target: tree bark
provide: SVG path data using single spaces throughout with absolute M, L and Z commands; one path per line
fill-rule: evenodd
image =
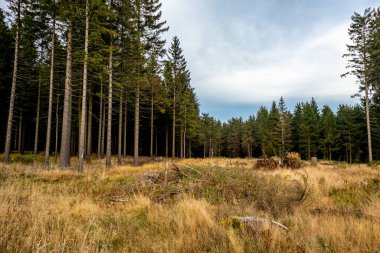
M 52 117 L 53 95 L 54 72 L 54 65 L 55 43 L 55 17 L 53 17 L 52 35 L 52 39 L 51 44 L 52 42 L 51 51 L 51 58 L 50 75 L 49 92 L 48 113 L 47 131 L 46 133 L 45 154 L 45 166 L 49 167 L 50 153 L 50 147 L 51 131 Z M 59 94 L 58 96 L 57 94 L 57 110 L 56 114 L 58 115 Z M 56 136 L 56 144 L 55 152 L 57 152 L 57 138 L 58 134 L 57 133 Z M 57 118 L 56 131 L 58 133 L 58 116 Z
M 101 159 L 102 153 L 101 144 L 102 146 L 102 133 L 103 109 L 103 87 L 101 82 L 101 90 L 100 99 L 99 116 L 98 134 L 98 159 Z
M 121 165 L 122 163 L 122 142 L 123 124 L 123 90 L 121 90 L 120 93 L 119 110 L 119 117 L 118 134 L 118 165 Z
M 22 139 L 23 123 L 23 112 L 21 109 L 20 114 L 19 120 L 18 135 L 18 142 L 17 149 L 18 147 L 17 151 L 19 154 L 22 153 Z
M 136 88 L 135 97 L 135 116 L 134 135 L 134 164 L 136 167 L 139 163 L 139 108 L 140 110 L 139 97 L 140 90 L 139 83 Z
M 35 156 L 36 154 L 37 156 L 38 149 L 39 129 L 40 111 L 40 104 L 41 86 L 41 76 L 39 76 L 38 90 L 37 103 L 36 121 L 35 130 L 35 131 L 34 150 L 33 152 Z
M 108 118 L 107 137 L 106 158 L 106 167 L 109 168 L 111 167 L 111 151 L 112 145 L 111 141 L 112 135 L 112 101 L 113 77 L 113 66 L 112 68 L 113 61 L 112 56 L 113 58 L 112 46 L 112 42 L 110 47 L 109 64 L 109 81 L 108 102 Z
M 124 101 L 124 107 L 125 105 L 124 114 L 124 127 L 123 144 L 123 157 L 126 158 L 127 141 L 127 92 L 126 90 Z
M 93 101 L 92 90 L 92 86 L 90 83 L 89 97 L 89 101 L 88 116 L 87 141 L 87 150 L 86 148 L 87 157 L 86 159 L 89 164 L 91 162 L 92 146 L 92 121 L 93 115 L 92 117 L 93 107 Z
M 172 131 L 172 158 L 175 158 L 175 135 L 176 119 L 176 96 L 175 91 L 174 89 L 173 102 L 173 114 Z
M 59 128 L 59 94 L 57 94 L 56 111 L 56 122 L 55 145 L 55 157 L 57 157 L 58 152 Z M 50 152 L 49 146 L 46 147 L 49 147 L 45 150 L 47 150 L 47 155 L 48 157 L 46 161 L 46 152 L 45 155 L 45 164 L 48 165 L 49 165 L 49 150 Z M 48 145 L 50 145 L 50 141 L 49 143 Z M 46 162 L 47 160 L 47 164 Z
M 18 70 L 18 61 L 19 39 L 19 33 L 20 27 L 19 29 L 20 16 L 21 0 L 18 0 L 18 17 L 16 29 L 15 44 L 14 60 L 13 71 L 12 84 L 9 109 L 7 124 L 6 137 L 4 152 L 4 162 L 9 164 L 10 160 L 10 153 L 11 137 L 12 129 L 13 117 L 14 107 L 16 92 L 17 72 Z
M 72 24 L 70 21 L 68 25 L 67 44 L 67 51 L 66 72 L 65 83 L 64 104 L 62 126 L 61 142 L 60 157 L 60 167 L 65 168 L 70 166 L 70 156 L 71 122 L 71 116 L 72 84 L 71 85 L 72 79 Z
M 166 124 L 165 139 L 165 156 L 168 157 L 169 155 L 169 130 L 168 121 L 166 118 Z
M 88 65 L 88 45 L 89 23 L 89 13 L 88 15 L 89 10 L 89 6 L 88 0 L 86 0 L 86 14 L 85 34 L 84 57 L 83 83 L 82 90 L 82 100 L 80 126 L 79 146 L 78 159 L 79 159 L 78 164 L 78 171 L 82 173 L 83 173 L 83 167 L 85 148 L 85 138 L 86 124 L 87 106 L 86 108 L 87 102 L 87 87 Z
M 154 88 L 152 83 L 151 85 L 151 98 L 150 119 L 150 157 L 153 157 L 154 133 Z
M 101 144 L 101 155 L 103 156 L 105 153 L 105 139 L 106 123 L 106 100 L 104 100 L 103 108 L 103 112 L 102 127 L 102 135 L 101 139 L 102 137 Z
M 371 130 L 370 122 L 369 103 L 369 86 L 366 80 L 365 87 L 365 102 L 366 120 L 367 128 L 368 146 L 368 156 L 369 162 L 372 162 L 373 160 L 372 153 L 372 149 Z

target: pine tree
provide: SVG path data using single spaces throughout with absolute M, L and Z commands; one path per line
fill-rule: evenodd
M 373 160 L 372 155 L 371 129 L 369 108 L 370 100 L 370 95 L 369 93 L 372 86 L 370 78 L 371 68 L 369 53 L 370 49 L 370 25 L 373 14 L 373 10 L 369 8 L 365 10 L 363 15 L 356 13 L 351 17 L 352 22 L 348 31 L 352 44 L 353 45 L 347 45 L 347 53 L 342 56 L 348 58 L 348 63 L 347 68 L 350 71 L 341 76 L 345 76 L 349 74 L 355 76 L 359 85 L 359 90 L 360 92 L 364 91 L 364 96 L 367 128 L 368 150 L 368 158 L 370 162 Z
M 10 9 L 17 15 L 15 23 L 16 23 L 15 47 L 14 56 L 12 83 L 11 93 L 9 107 L 7 126 L 6 137 L 4 152 L 4 160 L 5 164 L 10 162 L 10 153 L 11 137 L 13 118 L 14 105 L 15 101 L 16 91 L 17 73 L 18 69 L 18 63 L 19 41 L 20 31 L 21 9 L 21 0 L 18 0 L 15 4 L 15 6 L 10 5 Z
M 332 160 L 332 154 L 335 149 L 334 144 L 336 140 L 337 136 L 336 135 L 336 119 L 334 114 L 330 107 L 325 105 L 322 110 L 321 121 L 321 147 L 324 157 L 325 158 L 329 158 L 327 159 Z

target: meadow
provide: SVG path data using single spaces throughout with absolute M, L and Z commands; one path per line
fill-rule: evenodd
M 306 166 L 297 170 L 280 168 L 275 170 L 254 169 L 255 159 L 231 159 L 223 158 L 170 160 L 145 158 L 142 165 L 138 167 L 131 166 L 132 160 L 128 158 L 123 166 L 116 166 L 108 170 L 104 168 L 104 160 L 96 161 L 86 165 L 83 175 L 71 170 L 60 171 L 55 167 L 47 171 L 37 162 L 15 162 L 8 165 L 0 163 L 0 252 L 380 252 L 380 170 L 374 165 L 320 162 L 317 167 Z M 287 231 L 271 226 L 256 227 L 232 221 L 232 216 L 262 218 L 278 222 L 287 227 Z

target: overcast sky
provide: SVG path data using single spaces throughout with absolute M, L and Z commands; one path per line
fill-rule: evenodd
M 179 36 L 192 78 L 192 85 L 196 90 L 202 110 L 224 121 L 232 117 L 241 116 L 245 119 L 250 115 L 255 113 L 260 105 L 269 107 L 272 101 L 283 96 L 288 107 L 291 111 L 296 102 L 309 101 L 313 96 L 320 106 L 327 104 L 334 108 L 341 103 L 353 104 L 358 101 L 350 96 L 358 91 L 354 78 L 341 78 L 340 75 L 345 72 L 346 60 L 341 58 L 346 50 L 345 44 L 349 43 L 347 32 L 351 16 L 355 11 L 361 13 L 368 7 L 376 7 L 379 2 L 372 0 L 322 0 L 316 1 L 304 0 L 162 0 L 163 17 L 171 28 L 166 36 L 169 42 L 174 35 Z
M 167 21 L 170 28 L 166 36 L 169 45 L 173 36 L 178 35 L 191 72 L 192 84 L 198 96 L 202 111 L 224 121 L 232 117 L 242 117 L 246 119 L 249 115 L 255 114 L 260 104 L 269 107 L 272 101 L 283 96 L 289 109 L 293 110 L 295 103 L 310 100 L 313 96 L 320 106 L 327 104 L 334 109 L 341 103 L 353 104 L 358 101 L 350 96 L 358 91 L 354 78 L 339 78 L 345 71 L 346 60 L 341 58 L 346 50 L 345 46 L 349 41 L 347 33 L 351 15 L 355 12 L 362 13 L 366 7 L 377 7 L 380 2 L 372 0 L 195 0 L 162 0 L 163 19 Z M 4 8 L 6 0 L 0 0 L 0 7 Z

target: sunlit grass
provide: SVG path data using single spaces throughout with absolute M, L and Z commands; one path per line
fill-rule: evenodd
M 141 158 L 142 166 L 132 166 L 132 158 L 127 158 L 122 166 L 114 166 L 110 169 L 105 169 L 104 160 L 93 159 L 92 164 L 86 164 L 85 173 L 77 174 L 75 167 L 76 159 L 72 158 L 72 170 L 61 171 L 54 165 L 52 170 L 46 170 L 41 163 L 0 165 L 0 252 L 376 252 L 380 247 L 380 175 L 378 169 L 362 165 L 333 164 L 325 163 L 315 168 L 307 166 L 300 170 L 281 169 L 270 171 L 253 169 L 254 159 L 231 159 L 223 158 L 174 160 Z M 274 219 L 290 228 L 288 234 L 276 230 L 252 231 L 232 228 L 224 223 L 231 216 L 249 216 Z M 303 190 L 303 177 L 307 180 L 307 198 L 298 202 Z M 179 168 L 180 172 L 172 171 L 174 164 Z M 169 170 L 165 177 L 166 161 Z

